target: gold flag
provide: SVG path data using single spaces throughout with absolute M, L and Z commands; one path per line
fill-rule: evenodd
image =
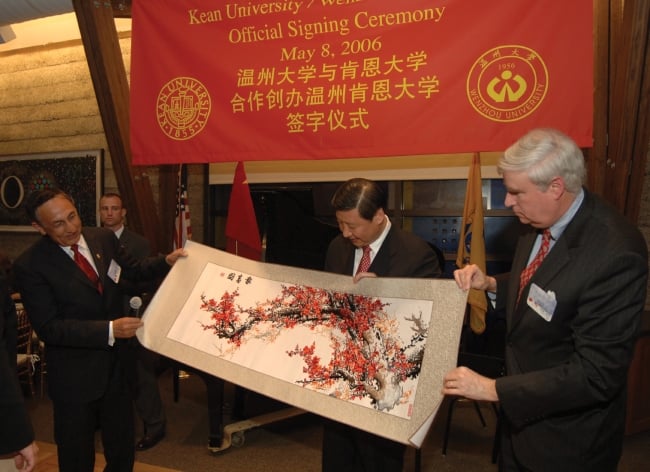
M 479 153 L 475 153 L 469 171 L 462 223 L 456 262 L 457 267 L 461 268 L 467 264 L 476 264 L 485 274 L 486 268 L 486 256 L 484 232 L 482 185 L 480 158 Z M 485 318 L 487 310 L 487 299 L 484 291 L 471 289 L 468 296 L 468 303 L 470 307 L 470 327 L 474 333 L 481 334 L 485 329 Z

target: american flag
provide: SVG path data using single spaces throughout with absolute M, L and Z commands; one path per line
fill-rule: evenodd
M 187 165 L 181 164 L 179 169 L 178 178 L 178 182 L 176 194 L 176 204 L 174 242 L 174 249 L 176 249 L 184 246 L 186 240 L 191 239 L 191 225 L 189 204 L 187 190 Z

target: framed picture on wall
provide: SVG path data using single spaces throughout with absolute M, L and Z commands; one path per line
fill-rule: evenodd
M 0 231 L 34 231 L 24 208 L 25 200 L 30 193 L 37 190 L 49 188 L 59 188 L 70 194 L 74 199 L 81 218 L 84 225 L 96 226 L 100 224 L 99 217 L 98 204 L 103 188 L 103 150 L 87 150 L 0 156 Z

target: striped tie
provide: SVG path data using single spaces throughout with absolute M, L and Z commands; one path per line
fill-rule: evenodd
M 551 235 L 550 230 L 546 229 L 543 233 L 541 245 L 535 257 L 530 263 L 522 272 L 520 276 L 520 283 L 517 301 L 520 299 L 523 289 L 529 282 L 535 272 L 539 267 L 549 251 Z

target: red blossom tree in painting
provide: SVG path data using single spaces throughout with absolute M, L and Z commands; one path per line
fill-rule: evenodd
M 299 324 L 313 329 L 329 328 L 332 357 L 326 364 L 316 354 L 316 345 L 297 347 L 286 354 L 290 356 L 300 356 L 304 361 L 303 371 L 307 376 L 298 383 L 319 390 L 334 390 L 333 394 L 345 399 L 370 398 L 373 406 L 380 410 L 390 410 L 400 403 L 404 394 L 402 384 L 407 378 L 416 378 L 420 371 L 427 329 L 420 315 L 406 318 L 411 323 L 412 335 L 407 343 L 402 342 L 396 334 L 397 322 L 385 313 L 384 307 L 388 305 L 378 299 L 365 296 L 342 293 L 303 286 L 283 286 L 279 296 L 251 307 L 244 307 L 237 304 L 238 290 L 223 293 L 220 300 L 209 299 L 203 294 L 201 309 L 211 314 L 211 323 L 202 325 L 205 330 L 210 330 L 217 336 L 239 348 L 248 337 L 262 337 L 270 343 L 284 330 L 293 328 Z

